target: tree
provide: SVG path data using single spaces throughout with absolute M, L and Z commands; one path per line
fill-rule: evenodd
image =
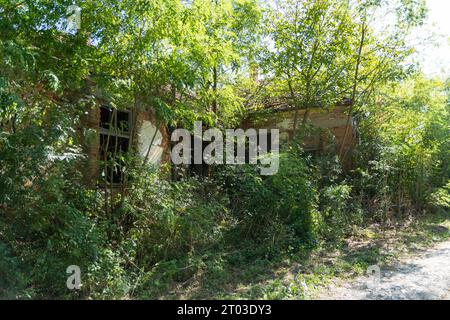
M 293 131 L 297 130 L 299 109 L 303 108 L 306 110 L 302 122 L 304 125 L 308 119 L 310 107 L 326 107 L 333 104 L 348 91 L 350 69 L 349 60 L 351 56 L 354 43 L 355 24 L 351 16 L 348 2 L 338 2 L 325 0 L 315 1 L 296 1 L 288 0 L 277 2 L 277 7 L 272 9 L 266 20 L 268 33 L 273 47 L 267 55 L 267 74 L 273 79 L 275 90 L 279 90 L 282 96 L 287 93 L 289 103 L 296 111 L 293 127 Z
M 412 52 L 411 48 L 407 47 L 405 43 L 406 36 L 413 27 L 421 24 L 425 16 L 425 3 L 421 0 L 401 0 L 392 2 L 384 1 L 356 1 L 353 5 L 353 10 L 358 32 L 358 39 L 356 53 L 350 62 L 354 67 L 351 95 L 351 102 L 348 112 L 345 131 L 342 143 L 339 150 L 339 156 L 344 161 L 348 151 L 344 155 L 344 148 L 349 132 L 351 118 L 355 109 L 366 101 L 377 87 L 391 80 L 404 78 L 408 71 L 404 64 L 405 60 Z M 385 18 L 390 18 L 394 21 L 392 25 L 381 31 L 374 30 L 377 23 L 377 18 L 381 13 Z

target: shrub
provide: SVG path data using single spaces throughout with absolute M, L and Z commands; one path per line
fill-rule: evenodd
M 442 84 L 438 82 L 417 77 L 403 83 L 397 84 L 392 88 L 385 88 L 378 98 L 376 106 L 366 105 L 361 113 L 360 125 L 361 141 L 357 148 L 356 157 L 357 168 L 354 172 L 353 180 L 358 198 L 363 201 L 363 205 L 373 216 L 382 221 L 392 218 L 395 213 L 398 217 L 425 211 L 431 193 L 437 188 L 441 187 L 448 181 L 449 145 L 448 125 L 449 115 Z
M 79 183 L 80 179 L 73 159 L 64 155 L 58 156 L 55 146 L 58 142 L 58 134 L 53 137 L 38 127 L 31 126 L 19 132 L 3 136 L 0 151 L 0 167 L 2 179 L 0 179 L 0 209 L 2 213 L 0 220 L 0 243 L 4 244 L 1 249 L 7 268 L 12 268 L 6 274 L 4 291 L 0 294 L 8 296 L 12 293 L 19 297 L 62 297 L 71 295 L 66 286 L 67 275 L 66 268 L 70 265 L 78 265 L 84 272 L 95 260 L 99 249 L 102 245 L 101 233 L 97 228 L 94 220 L 90 219 L 89 215 L 96 202 L 96 193 L 90 193 Z
M 128 236 L 135 245 L 135 253 L 137 261 L 144 266 L 151 266 L 162 260 L 168 260 L 185 257 L 221 241 L 223 230 L 226 230 L 229 223 L 228 212 L 228 201 L 221 188 L 208 179 L 202 179 L 195 177 L 185 179 L 181 181 L 172 182 L 160 178 L 159 172 L 136 168 L 132 174 L 129 195 L 123 208 L 119 213 L 120 217 L 129 216 L 131 222 Z
M 351 193 L 352 187 L 346 184 L 339 184 L 327 186 L 320 191 L 320 212 L 321 220 L 320 229 L 321 233 L 326 240 L 335 240 L 340 238 L 345 235 L 348 229 L 354 221 L 354 217 L 352 216 L 349 204 L 351 197 Z
M 284 151 L 280 153 L 280 164 L 278 173 L 270 176 L 261 176 L 255 166 L 246 166 L 226 167 L 220 172 L 218 180 L 223 182 L 230 197 L 231 211 L 238 221 L 241 237 L 249 237 L 261 241 L 273 241 L 281 234 L 290 235 L 292 230 L 292 236 L 309 242 L 315 238 L 317 218 L 317 195 L 314 183 L 310 178 L 310 170 L 304 158 L 299 155 L 301 151 L 296 144 L 285 147 Z

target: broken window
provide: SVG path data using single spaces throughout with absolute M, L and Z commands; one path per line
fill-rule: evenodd
M 101 159 L 104 163 L 101 174 L 105 181 L 111 183 L 118 184 L 123 181 L 124 157 L 130 148 L 131 128 L 131 112 L 127 111 L 120 111 L 103 105 L 100 109 L 100 153 Z

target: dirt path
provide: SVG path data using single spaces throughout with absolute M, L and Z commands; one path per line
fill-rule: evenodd
M 321 293 L 317 298 L 326 300 L 347 299 L 351 300 L 358 299 L 390 299 L 394 300 L 411 299 L 450 299 L 450 240 L 439 244 L 434 248 L 425 250 L 414 257 L 405 258 L 400 260 L 398 264 L 392 267 L 379 270 L 379 274 L 377 267 L 373 267 L 374 273 L 370 276 L 364 276 L 345 282 L 341 280 L 335 282 Z

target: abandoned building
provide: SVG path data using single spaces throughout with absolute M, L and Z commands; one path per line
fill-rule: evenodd
M 151 109 L 135 111 L 127 110 L 115 110 L 104 105 L 99 108 L 95 108 L 89 111 L 80 124 L 85 128 L 92 129 L 95 135 L 89 139 L 84 139 L 84 150 L 87 156 L 86 179 L 91 181 L 102 174 L 101 160 L 107 160 L 107 155 L 113 153 L 119 154 L 127 152 L 131 146 L 138 151 L 139 155 L 150 164 L 170 163 L 171 145 L 169 129 L 157 119 L 155 112 Z M 345 141 L 344 137 L 346 129 L 348 105 L 342 104 L 336 106 L 329 110 L 321 108 L 313 108 L 309 110 L 308 127 L 312 129 L 302 139 L 302 144 L 305 151 L 315 155 L 326 153 L 338 153 L 341 146 L 344 142 L 343 151 L 347 152 L 353 148 L 356 142 L 355 126 L 352 117 Z M 285 107 L 264 108 L 250 113 L 241 125 L 243 129 L 279 129 L 280 145 L 289 141 L 294 137 L 294 118 L 303 119 L 305 109 L 300 109 L 295 116 L 296 110 Z M 121 183 L 120 168 L 112 171 L 110 180 L 114 183 Z M 203 172 L 197 170 L 193 168 L 195 172 Z
M 308 110 L 309 114 L 307 123 L 309 128 L 307 134 L 303 137 L 302 142 L 303 149 L 308 152 L 314 154 L 319 154 L 328 152 L 337 154 L 344 143 L 343 151 L 345 154 L 355 146 L 357 137 L 356 126 L 353 117 L 350 117 L 349 128 L 344 142 L 344 138 L 348 119 L 347 113 L 349 109 L 347 104 L 339 104 L 328 110 L 323 108 L 312 108 Z M 286 143 L 294 138 L 294 126 L 295 118 L 302 120 L 306 110 L 301 108 L 296 116 L 296 110 L 282 105 L 282 107 L 268 108 L 261 109 L 250 113 L 248 117 L 243 121 L 243 128 L 272 128 L 279 129 L 280 144 Z M 303 124 L 299 123 L 297 128 Z

